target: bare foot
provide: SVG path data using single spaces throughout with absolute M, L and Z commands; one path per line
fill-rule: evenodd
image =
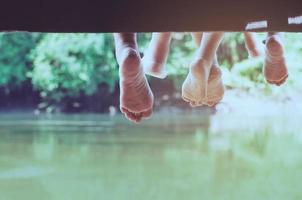
M 171 39 L 171 33 L 169 32 L 164 32 L 160 33 L 152 33 L 152 38 L 148 47 L 144 54 L 142 61 L 145 73 L 152 76 L 163 79 L 167 76 L 167 72 L 165 68 L 165 64 L 168 56 L 170 43 Z
M 212 63 L 207 61 L 203 59 L 197 59 L 199 60 L 193 62 L 191 65 L 188 75 L 185 80 L 182 86 L 182 97 L 184 101 L 189 102 L 192 107 L 199 106 L 200 106 L 207 103 L 207 94 L 208 82 L 210 71 L 210 67 Z
M 149 75 L 155 77 L 162 79 L 163 79 L 167 76 L 167 72 L 165 68 L 165 63 L 160 63 L 150 59 L 148 56 L 144 56 L 142 60 L 142 64 L 144 69 L 144 72 Z
M 269 37 L 266 41 L 266 45 L 265 58 L 264 67 L 263 69 L 265 78 L 267 82 L 271 84 L 275 84 L 279 86 L 285 82 L 288 77 L 288 72 L 286 62 L 284 55 L 284 51 L 282 43 L 281 37 L 277 35 L 274 35 Z
M 212 65 L 208 81 L 207 97 L 207 101 L 206 105 L 211 107 L 215 105 L 223 99 L 225 89 L 223 84 L 222 81 L 222 75 L 221 71 L 219 67 L 215 65 Z
M 122 113 L 130 120 L 137 123 L 141 121 L 142 118 L 146 118 L 151 117 L 154 98 L 151 90 L 144 74 L 139 53 L 134 48 L 127 48 L 122 49 L 117 57 L 118 62 L 120 67 L 119 69 L 120 81 L 120 108 Z

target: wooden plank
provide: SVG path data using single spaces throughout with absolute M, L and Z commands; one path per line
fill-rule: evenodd
M 288 17 L 302 16 L 302 3 L 297 0 L 249 0 L 157 0 L 89 0 L 80 2 L 67 0 L 58 1 L 40 0 L 18 1 L 14 0 L 0 6 L 0 30 L 7 31 L 56 32 L 150 32 L 173 31 L 177 32 L 188 31 L 245 31 L 248 23 L 258 21 L 267 21 L 267 27 L 256 29 L 256 31 L 282 31 L 286 32 L 295 31 L 302 31 L 302 24 L 288 25 Z

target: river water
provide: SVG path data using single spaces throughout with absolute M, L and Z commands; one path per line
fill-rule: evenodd
M 137 125 L 132 124 L 119 115 L 112 117 L 108 115 L 49 115 L 35 116 L 31 114 L 0 114 L 0 200 L 39 199 L 79 200 L 102 199 L 106 200 L 117 199 L 141 200 L 168 199 L 178 200 L 189 199 L 229 200 L 243 199 L 247 200 L 288 199 L 302 199 L 302 136 L 301 115 L 290 111 L 278 114 L 272 113 L 255 115 L 242 112 L 235 113 L 209 114 L 202 112 L 171 112 L 157 113 L 149 120 Z

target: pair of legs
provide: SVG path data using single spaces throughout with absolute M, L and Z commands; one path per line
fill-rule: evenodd
M 169 46 L 171 38 L 171 33 L 154 33 L 148 49 L 143 59 L 141 59 L 138 49 L 135 33 L 115 33 L 114 36 L 116 51 L 116 57 L 119 65 L 120 87 L 120 110 L 130 121 L 138 122 L 145 118 L 151 117 L 154 98 L 151 90 L 145 76 L 145 72 L 150 75 L 161 78 L 164 78 L 167 74 L 164 67 L 169 50 Z M 212 62 L 217 65 L 216 54 L 216 49 L 218 48 L 219 42 L 212 42 L 222 38 L 222 33 L 212 34 L 206 33 L 201 40 L 202 34 L 193 34 L 196 44 L 200 44 L 197 52 L 195 61 L 191 64 L 190 73 L 183 86 L 183 94 L 190 95 L 200 98 L 208 95 L 214 98 L 209 103 L 210 105 L 219 100 L 211 93 L 207 94 L 207 81 L 210 73 Z M 218 67 L 215 67 L 211 76 L 211 81 L 213 89 L 217 87 L 220 80 L 221 73 Z M 192 106 L 196 106 L 203 101 L 197 100 L 191 103 Z M 223 95 L 223 88 L 222 84 L 219 84 L 220 89 Z M 184 99 L 190 100 L 183 95 Z M 204 58 L 206 59 L 200 59 L 200 57 Z
M 263 68 L 263 73 L 265 78 L 268 83 L 277 85 L 278 86 L 282 85 L 286 80 L 288 76 L 288 72 L 285 58 L 284 53 L 285 55 L 283 44 L 283 37 L 282 33 L 276 32 L 269 32 L 265 41 L 265 58 Z M 244 35 L 245 37 L 246 46 L 249 52 L 250 56 L 254 57 L 258 57 L 262 51 L 256 50 L 260 48 L 256 46 L 259 43 L 257 43 L 254 35 L 245 33 Z
M 143 59 L 140 58 L 136 40 L 136 34 L 132 33 L 114 33 L 116 48 L 116 55 L 119 66 L 121 95 L 120 97 L 121 111 L 132 121 L 138 122 L 143 118 L 149 117 L 152 113 L 153 99 L 153 95 L 146 79 L 144 72 L 155 77 L 164 78 L 167 74 L 164 67 L 169 50 L 169 46 L 171 38 L 171 33 L 154 33 L 152 39 Z M 194 39 L 198 49 L 190 67 L 189 73 L 182 87 L 182 96 L 184 100 L 188 102 L 193 106 L 205 105 L 212 106 L 221 100 L 223 96 L 224 90 L 221 79 L 221 72 L 219 68 L 216 56 L 216 52 L 224 33 L 222 32 L 213 32 L 211 33 L 192 33 Z M 270 83 L 278 85 L 282 84 L 287 79 L 287 70 L 285 60 L 281 34 L 277 33 L 268 33 L 266 44 L 264 68 L 264 73 L 266 80 Z M 251 56 L 255 57 L 260 54 L 254 36 L 250 33 L 245 33 L 245 39 L 247 48 Z
M 216 32 L 206 33 L 194 32 L 196 33 L 191 33 L 196 45 L 198 49 L 193 60 L 190 65 L 189 73 L 182 87 L 182 96 L 185 101 L 189 102 L 191 106 L 198 106 L 205 105 L 212 106 L 219 102 L 222 98 L 224 93 L 224 89 L 221 78 L 221 73 L 217 59 L 216 52 L 224 33 L 222 32 Z M 152 38 L 144 60 L 148 61 L 145 66 L 145 70 L 147 74 L 161 78 L 165 77 L 167 73 L 164 68 L 171 37 L 171 33 L 153 33 Z M 260 55 L 259 49 L 256 42 L 253 34 L 249 33 L 244 33 L 245 36 L 247 47 L 251 56 L 255 57 Z
M 223 32 L 213 32 L 211 33 L 192 33 L 192 35 L 198 48 L 194 59 L 190 66 L 190 72 L 183 85 L 183 100 L 190 102 L 191 106 L 205 105 L 212 106 L 221 100 L 224 92 L 221 79 L 221 73 L 218 67 L 218 64 L 216 56 L 216 52 L 223 36 Z M 273 32 L 268 32 L 265 44 L 265 59 L 263 68 L 264 76 L 268 83 L 278 85 L 278 86 L 285 82 L 288 76 L 281 33 Z M 166 59 L 167 51 L 171 39 L 167 39 L 167 33 L 163 34 L 157 33 L 153 35 L 149 48 L 152 51 L 147 51 L 147 60 L 156 60 L 152 65 L 148 65 L 146 72 L 151 75 L 159 77 L 164 77 L 166 73 L 163 67 Z M 253 57 L 258 57 L 263 53 L 261 48 L 255 38 L 255 34 L 246 31 L 244 34 L 245 43 L 250 56 Z
M 182 96 L 185 101 L 189 102 L 191 106 L 195 106 L 204 105 L 213 106 L 222 99 L 224 92 L 224 88 L 221 79 L 221 72 L 219 68 L 216 56 L 216 52 L 223 35 L 221 32 L 211 33 L 203 33 L 197 32 L 192 34 L 192 36 L 198 49 L 190 66 L 190 71 L 182 87 Z M 153 33 L 152 39 L 143 59 L 143 63 L 146 74 L 160 78 L 164 78 L 167 74 L 167 73 L 164 67 L 168 54 L 171 37 L 171 33 Z

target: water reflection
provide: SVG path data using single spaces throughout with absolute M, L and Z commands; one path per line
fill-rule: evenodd
M 159 114 L 140 125 L 133 125 L 119 116 L 112 118 L 100 115 L 63 116 L 41 117 L 37 118 L 23 115 L 0 116 L 0 199 L 134 199 L 271 199 L 300 199 L 302 195 L 300 191 L 302 174 L 302 141 L 299 117 L 291 118 L 284 116 L 248 116 L 224 114 L 208 115 L 197 113 L 183 113 L 177 115 Z

